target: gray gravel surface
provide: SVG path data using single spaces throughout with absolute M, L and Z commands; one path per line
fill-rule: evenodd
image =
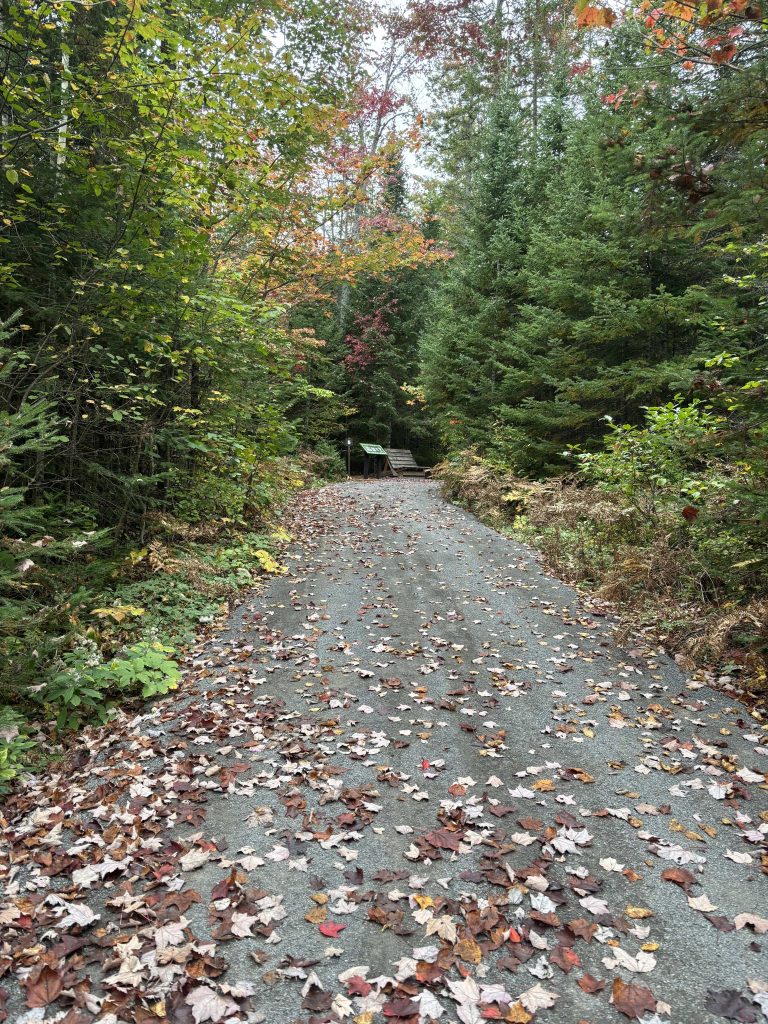
M 647 641 L 625 650 L 615 643 L 610 619 L 540 568 L 534 551 L 502 537 L 441 498 L 435 485 L 417 480 L 337 484 L 303 498 L 284 574 L 245 601 L 221 631 L 191 654 L 183 690 L 141 714 L 89 734 L 87 749 L 67 771 L 30 781 L 5 807 L 1 960 L 10 1021 L 120 1022 L 416 1022 L 540 1021 L 753 1022 L 768 1018 L 768 902 L 762 861 L 768 830 L 765 727 L 748 709 L 685 675 Z

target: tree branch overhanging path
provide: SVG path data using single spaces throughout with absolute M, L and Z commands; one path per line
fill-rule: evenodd
M 532 550 L 507 540 L 441 499 L 432 483 L 390 481 L 332 486 L 303 496 L 284 575 L 246 601 L 223 629 L 189 656 L 184 688 L 140 715 L 87 734 L 74 767 L 21 786 L 5 807 L 6 841 L 2 848 L 2 955 L 10 1021 L 321 1022 L 536 1021 L 758 1021 L 766 1005 L 765 886 L 760 860 L 768 828 L 764 747 L 746 708 L 683 676 L 668 658 L 649 648 L 622 650 L 612 638 L 610 622 L 539 568 Z

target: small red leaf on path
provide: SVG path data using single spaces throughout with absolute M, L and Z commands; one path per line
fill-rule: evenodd
M 574 949 L 558 944 L 550 954 L 549 958 L 551 962 L 557 966 L 566 974 L 570 972 L 573 968 L 582 965 L 578 954 Z
M 361 976 L 357 975 L 347 980 L 347 992 L 350 997 L 358 996 L 365 997 L 372 991 L 372 986 Z
M 329 922 L 325 922 L 319 925 L 319 930 L 322 935 L 326 937 L 335 938 L 346 928 L 346 925 Z

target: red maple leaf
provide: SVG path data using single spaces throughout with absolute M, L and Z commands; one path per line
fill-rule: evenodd
M 345 925 L 331 922 L 325 922 L 319 925 L 319 931 L 324 937 L 337 938 L 338 936 L 346 927 Z

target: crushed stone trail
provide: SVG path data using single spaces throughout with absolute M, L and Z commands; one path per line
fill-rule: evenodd
M 139 715 L 89 733 L 86 749 L 66 771 L 29 781 L 6 803 L 0 866 L 0 970 L 8 1020 L 156 1024 L 339 1022 L 415 1024 L 500 1020 L 514 1022 L 755 1022 L 768 1018 L 768 945 L 766 733 L 745 707 L 687 677 L 649 643 L 625 651 L 614 641 L 611 621 L 541 569 L 532 550 L 507 540 L 443 500 L 432 483 L 395 481 L 332 485 L 302 498 L 286 573 L 247 599 L 220 631 L 189 655 L 184 689 Z

